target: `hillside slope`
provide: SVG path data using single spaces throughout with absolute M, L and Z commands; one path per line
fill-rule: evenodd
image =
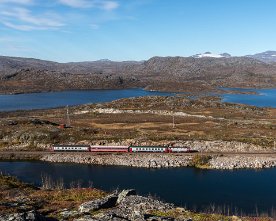
M 103 60 L 91 62 L 82 62 L 60 63 L 27 58 L 4 57 L 0 57 L 0 93 L 18 93 L 48 91 L 70 90 L 75 89 L 111 89 L 124 88 L 143 87 L 148 89 L 161 90 L 187 91 L 194 90 L 211 90 L 219 86 L 230 87 L 276 87 L 276 66 L 252 58 L 246 57 L 212 58 L 206 57 L 202 58 L 184 57 L 154 57 L 146 61 L 140 62 L 131 61 L 125 62 L 115 62 L 107 60 Z

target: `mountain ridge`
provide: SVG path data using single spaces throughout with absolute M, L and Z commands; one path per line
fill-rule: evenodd
M 169 91 L 197 91 L 212 90 L 218 87 L 276 87 L 276 65 L 258 60 L 251 57 L 224 57 L 220 58 L 206 57 L 199 58 L 189 57 L 153 57 L 145 61 L 126 61 L 120 62 L 105 60 L 87 62 L 75 62 L 61 63 L 29 58 L 12 57 L 0 56 L 0 93 L 19 93 L 49 91 L 71 90 L 84 89 L 112 89 L 142 87 L 147 89 Z

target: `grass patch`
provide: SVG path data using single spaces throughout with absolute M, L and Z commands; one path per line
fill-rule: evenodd
M 103 197 L 107 194 L 103 191 L 92 188 L 84 188 L 58 189 L 44 190 L 22 182 L 16 178 L 11 176 L 0 175 L 0 214 L 10 213 L 15 212 L 20 212 L 20 205 L 22 200 L 23 204 L 27 206 L 30 210 L 35 209 L 39 212 L 47 216 L 49 215 L 53 216 L 58 214 L 61 210 L 66 208 L 73 209 L 77 209 L 80 204 L 88 201 L 98 199 Z M 9 206 L 15 204 L 19 206 Z
M 26 189 L 24 188 L 32 189 L 36 189 L 35 187 L 29 184 L 24 183 L 20 181 L 15 177 L 6 175 L 0 174 L 0 191 L 4 191 L 14 189 Z
M 209 162 L 212 158 L 211 156 L 207 155 L 200 155 L 198 154 L 194 156 L 193 157 L 190 163 L 190 166 L 196 167 L 197 168 L 206 169 L 210 167 Z

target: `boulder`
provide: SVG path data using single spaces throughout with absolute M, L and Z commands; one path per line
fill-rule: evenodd
M 46 218 L 40 214 L 35 211 L 27 211 L 29 212 L 19 213 L 15 213 L 2 216 L 0 216 L 0 221 L 46 221 Z
M 112 194 L 100 199 L 96 200 L 87 202 L 84 203 L 79 206 L 79 211 L 82 213 L 87 213 L 101 209 L 114 207 L 116 204 L 118 197 L 116 194 Z
M 119 204 L 124 200 L 126 196 L 135 195 L 136 195 L 136 190 L 132 189 L 127 189 L 129 190 L 124 190 L 118 195 L 117 204 Z
M 154 216 L 146 214 L 144 216 L 144 220 L 149 221 L 175 221 L 175 219 L 171 217 L 158 216 Z

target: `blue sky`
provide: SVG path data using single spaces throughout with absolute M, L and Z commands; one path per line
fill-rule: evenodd
M 275 14 L 276 6 L 276 0 L 0 0 L 0 55 L 31 57 L 62 62 L 75 61 L 83 61 L 103 59 L 109 59 L 118 61 L 125 60 L 145 60 L 153 56 L 187 56 L 208 51 L 215 53 L 227 52 L 233 55 L 241 55 L 252 54 L 269 50 L 276 50 L 276 18 Z

